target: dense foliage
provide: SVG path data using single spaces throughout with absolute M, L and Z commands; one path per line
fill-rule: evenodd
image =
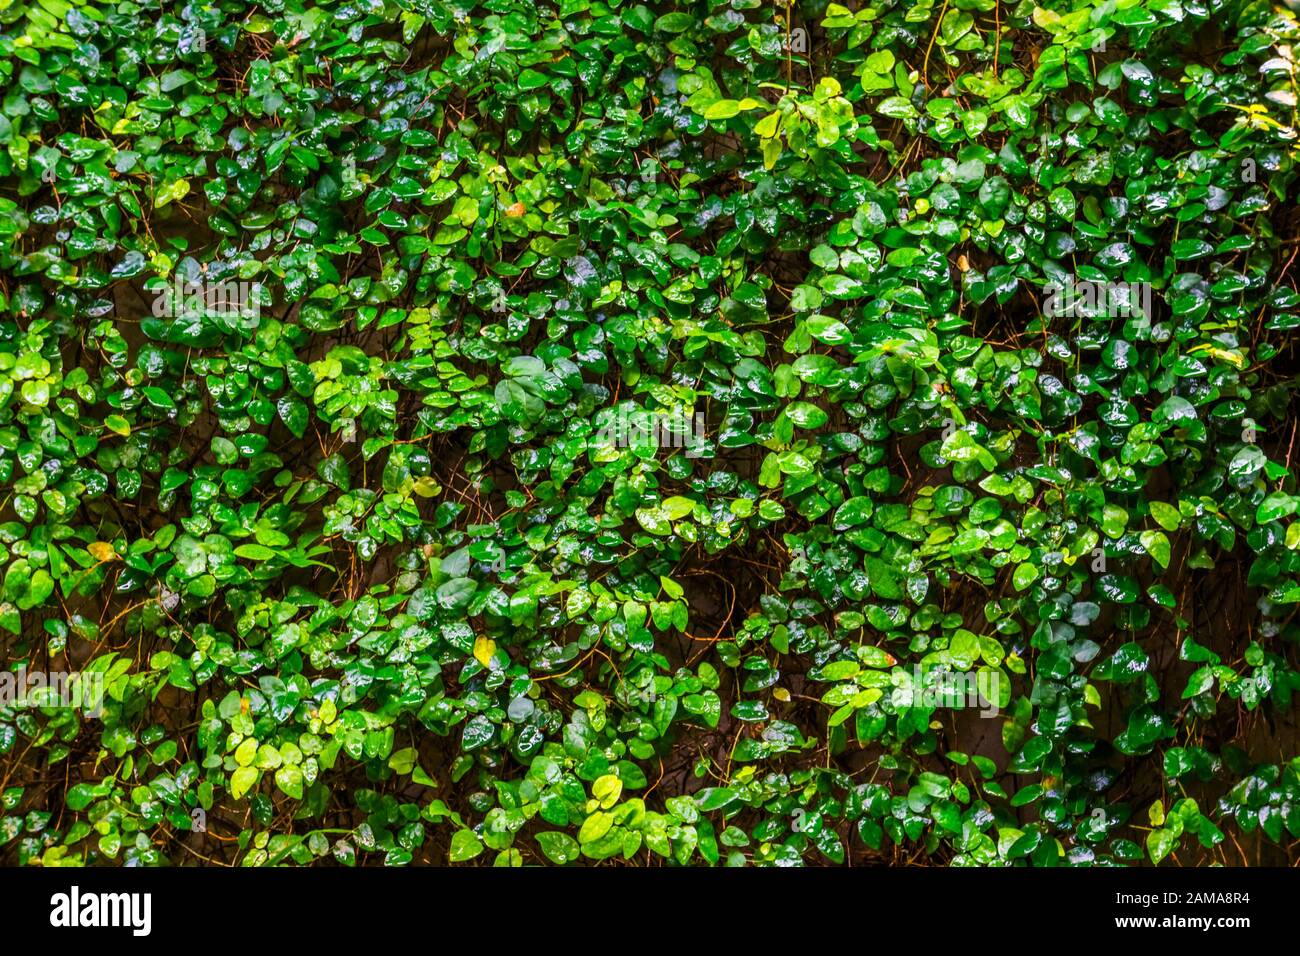
M 877 860 L 961 865 L 1294 862 L 1300 815 L 1295 719 L 1300 568 L 1296 433 L 1294 146 L 1297 126 L 1296 17 L 1281 5 L 1235 0 L 877 0 L 871 5 L 569 0 L 0 1 L 0 568 L 0 641 L 7 670 L 103 676 L 102 714 L 35 696 L 0 709 L 0 844 L 11 863 L 516 863 L 787 864 Z M 1058 309 L 1059 288 L 1147 289 L 1151 315 L 1101 299 Z M 925 693 L 945 669 L 978 680 L 977 707 Z

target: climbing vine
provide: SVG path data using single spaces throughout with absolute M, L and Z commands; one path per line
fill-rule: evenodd
M 0 1 L 0 708 L 0 848 L 15 864 L 626 864 L 631 865 L 1295 863 L 1300 827 L 1297 418 L 1296 16 L 1281 4 L 1235 0 L 873 0 L 869 3 L 330 0 Z

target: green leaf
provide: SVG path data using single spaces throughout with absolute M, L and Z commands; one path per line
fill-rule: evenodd
M 1182 519 L 1178 509 L 1166 503 L 1158 501 L 1150 501 L 1149 506 L 1152 516 L 1159 525 L 1167 531 L 1175 531 L 1180 527 Z
M 288 430 L 297 438 L 301 438 L 305 435 L 309 417 L 306 403 L 293 396 L 284 396 L 278 401 L 276 406 L 278 414 Z
M 1013 585 L 1017 591 L 1022 591 L 1033 583 L 1038 578 L 1039 574 L 1038 568 L 1034 564 L 1028 563 L 1023 563 L 1017 566 L 1013 574 Z
M 1139 535 L 1142 546 L 1151 556 L 1161 569 L 1167 568 L 1169 563 L 1171 550 L 1169 541 L 1164 533 L 1157 531 L 1144 531 Z
M 449 859 L 452 863 L 464 862 L 473 859 L 481 854 L 484 848 L 482 843 L 473 831 L 468 829 L 461 829 L 454 833 L 451 840 Z
M 806 402 L 794 402 L 785 409 L 786 414 L 794 424 L 802 428 L 811 429 L 821 428 L 829 419 L 829 415 L 822 409 Z
M 1178 843 L 1177 837 L 1170 829 L 1157 827 L 1149 832 L 1146 839 L 1146 846 L 1149 857 L 1152 863 L 1157 865 L 1177 847 Z
M 537 842 L 548 859 L 559 865 L 565 865 L 574 861 L 580 857 L 579 843 L 565 833 L 553 831 L 543 831 L 536 835 Z
M 1273 492 L 1266 497 L 1257 509 L 1255 517 L 1256 522 L 1261 524 L 1294 514 L 1297 509 L 1297 498 L 1282 492 Z
M 275 774 L 275 781 L 280 790 L 294 799 L 299 800 L 303 799 L 304 781 L 302 771 L 297 765 L 285 764 L 278 769 Z
M 1069 189 L 1061 186 L 1052 190 L 1048 196 L 1048 203 L 1054 214 L 1067 221 L 1073 221 L 1076 207 L 1076 199 Z
M 873 592 L 878 596 L 887 600 L 901 600 L 904 594 L 898 574 L 892 565 L 878 558 L 868 557 L 866 561 L 866 571 Z

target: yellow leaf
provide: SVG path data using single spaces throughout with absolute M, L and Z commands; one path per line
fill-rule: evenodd
M 1150 823 L 1154 827 L 1159 827 L 1163 825 L 1166 817 L 1164 808 L 1162 803 L 1157 800 L 1149 808 L 1148 815 Z
M 1288 549 L 1295 550 L 1300 547 L 1300 522 L 1293 522 L 1288 526 L 1285 541 L 1285 545 Z
M 774 110 L 755 124 L 754 131 L 761 137 L 766 139 L 774 137 L 776 135 L 782 115 L 779 110 Z
M 438 494 L 442 489 L 436 480 L 428 476 L 424 476 L 414 482 L 413 491 L 422 497 L 432 497 Z
M 473 656 L 482 666 L 487 667 L 496 649 L 496 645 L 494 640 L 484 635 L 480 635 L 476 638 L 473 650 Z
M 1032 15 L 1032 19 L 1037 26 L 1049 32 L 1055 33 L 1062 17 L 1054 11 L 1035 6 Z
M 765 169 L 771 170 L 782 153 L 782 144 L 779 138 L 774 137 L 763 141 L 762 150 Z
M 623 786 L 621 779 L 614 774 L 607 774 L 598 778 L 592 785 L 592 793 L 594 798 L 599 801 L 600 808 L 608 810 L 613 807 L 621 794 Z
M 96 541 L 88 545 L 87 549 L 94 558 L 99 562 L 109 562 L 117 557 L 116 553 L 112 545 L 108 543 L 100 541 Z

